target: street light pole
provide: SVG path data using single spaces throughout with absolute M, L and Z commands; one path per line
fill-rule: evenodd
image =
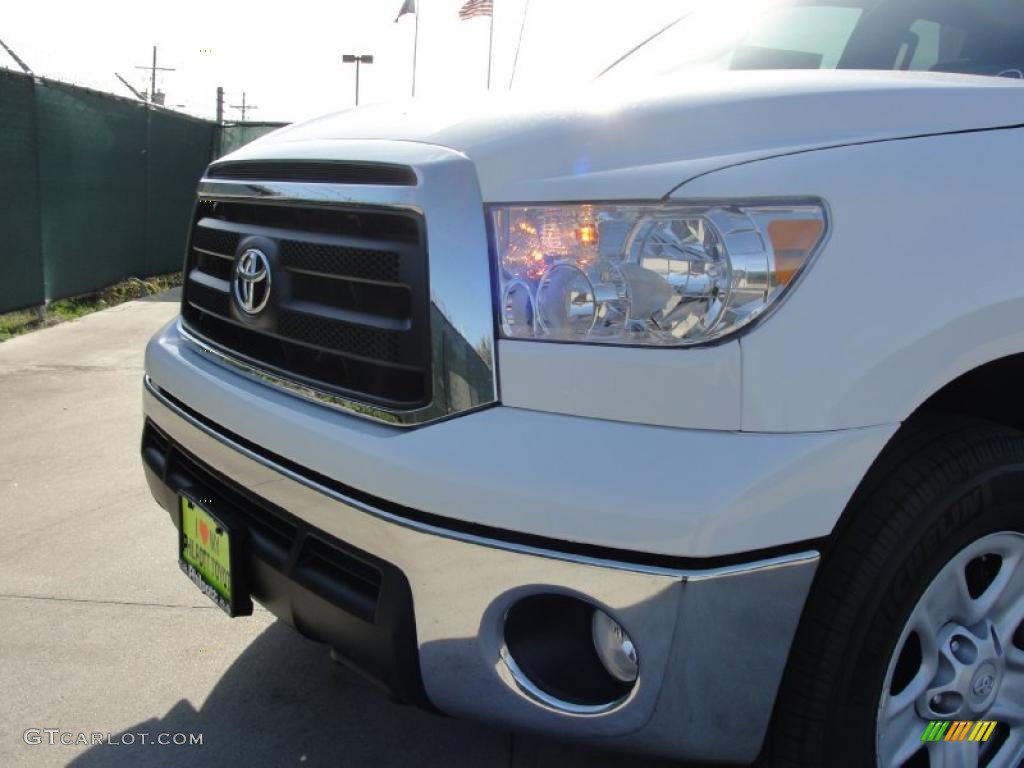
M 355 105 L 359 106 L 360 74 L 360 64 L 372 64 L 374 61 L 374 55 L 361 55 L 343 54 L 343 63 L 355 63 L 356 67 L 355 78 Z

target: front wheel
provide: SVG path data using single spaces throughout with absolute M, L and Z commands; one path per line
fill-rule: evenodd
M 903 766 L 915 759 L 920 765 L 939 766 L 1018 765 L 1024 758 L 1024 612 L 1024 534 L 1016 531 L 1000 531 L 985 535 L 965 547 L 942 567 L 915 604 L 890 657 L 877 713 L 876 750 L 878 766 Z
M 923 768 L 944 766 L 1015 768 L 1024 765 L 1024 433 L 977 421 L 949 422 L 929 421 L 907 427 L 880 457 L 859 490 L 824 562 L 802 619 L 779 698 L 771 750 L 777 766 L 865 766 Z

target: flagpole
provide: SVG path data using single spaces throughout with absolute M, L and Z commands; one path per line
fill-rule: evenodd
M 419 19 L 421 9 L 418 4 L 415 14 L 414 39 L 414 46 L 412 64 L 412 97 L 415 97 L 416 87 L 416 73 L 417 63 L 418 41 Z
M 489 91 L 491 87 L 491 79 L 492 59 L 493 43 L 494 15 L 493 4 L 490 16 L 489 36 L 488 59 L 487 84 L 487 90 Z
M 517 45 L 514 58 L 512 70 L 509 83 L 509 91 L 513 87 L 518 61 L 529 9 L 530 0 L 525 1 Z

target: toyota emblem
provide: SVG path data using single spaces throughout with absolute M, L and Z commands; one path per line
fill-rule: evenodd
M 268 257 L 260 249 L 250 248 L 243 253 L 236 263 L 233 285 L 234 296 L 238 306 L 243 312 L 251 316 L 257 314 L 263 310 L 269 300 L 271 287 L 271 275 Z

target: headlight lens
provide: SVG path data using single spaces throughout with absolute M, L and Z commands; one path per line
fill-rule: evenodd
M 641 205 L 582 205 L 502 206 L 491 209 L 497 264 L 500 324 L 504 337 L 600 343 L 652 345 L 686 345 L 704 342 L 733 333 L 762 314 L 794 279 L 824 237 L 827 224 L 822 206 L 813 204 L 775 205 L 720 204 L 711 206 L 667 204 Z

